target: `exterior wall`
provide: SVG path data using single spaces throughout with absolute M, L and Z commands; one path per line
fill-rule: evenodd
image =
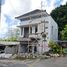
M 25 53 L 26 51 L 25 46 L 21 45 L 19 47 L 19 51 L 18 49 L 19 53 Z
M 20 42 L 20 45 L 18 45 L 18 54 L 23 53 L 27 53 L 28 51 L 28 44 L 27 43 L 29 42 L 26 41 L 24 42 Z
M 48 32 L 47 38 L 48 36 L 47 40 L 49 43 L 50 40 L 54 40 L 54 41 L 58 40 L 58 27 L 57 23 L 53 20 L 51 16 L 47 16 L 49 17 L 45 17 L 45 21 L 48 21 L 48 25 L 46 22 L 46 25 L 48 28 L 49 29 L 44 32 Z M 53 27 L 53 35 L 52 32 L 52 25 Z
M 11 46 L 13 47 L 7 46 L 5 48 L 5 53 L 8 54 L 16 54 L 18 49 L 17 46 Z
M 58 27 L 57 23 L 53 20 L 51 16 L 49 16 L 50 20 L 50 40 L 57 41 L 58 39 Z M 53 30 L 52 28 L 53 26 Z
M 38 33 L 40 33 L 44 32 L 44 23 L 40 23 L 39 25 L 38 23 Z

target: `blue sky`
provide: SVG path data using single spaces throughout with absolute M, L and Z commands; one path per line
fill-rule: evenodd
M 0 0 L 0 5 L 4 4 L 5 2 L 5 0 Z
M 67 1 L 67 0 L 5 0 L 0 0 L 0 3 L 2 1 L 1 10 L 1 16 L 0 29 L 0 37 L 4 37 L 6 35 L 4 35 L 8 30 L 10 27 L 14 27 L 12 28 L 17 27 L 15 26 L 19 24 L 19 20 L 16 20 L 15 17 L 23 14 L 29 11 L 36 9 L 41 9 L 41 1 L 43 2 L 43 9 L 47 9 L 45 10 L 49 13 L 56 7 L 60 6 L 61 4 L 64 5 Z

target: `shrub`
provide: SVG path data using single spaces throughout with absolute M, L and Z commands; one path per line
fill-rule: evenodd
M 51 48 L 53 53 L 57 53 L 61 54 L 62 52 L 62 47 L 59 46 L 56 42 L 52 41 L 49 42 L 49 47 Z

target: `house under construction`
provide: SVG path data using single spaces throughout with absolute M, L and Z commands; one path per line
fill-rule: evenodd
M 54 41 L 58 40 L 58 27 L 56 23 L 48 13 L 44 10 L 41 10 L 37 9 L 32 11 L 17 17 L 15 18 L 18 19 L 21 21 L 19 26 L 18 26 L 20 29 L 20 38 L 19 36 L 18 40 L 20 43 L 18 52 L 21 53 L 29 53 L 27 52 L 32 53 L 43 53 L 49 50 L 48 44 L 50 40 L 54 40 Z

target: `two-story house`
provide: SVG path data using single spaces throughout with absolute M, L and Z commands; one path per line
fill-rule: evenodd
M 20 38 L 19 36 L 18 41 L 20 42 L 19 51 L 18 49 L 19 53 L 24 53 L 28 52 L 37 53 L 35 52 L 41 53 L 45 52 L 49 50 L 48 44 L 50 40 L 56 41 L 57 39 L 58 41 L 58 28 L 57 24 L 53 19 L 46 11 L 47 10 L 41 10 L 37 9 L 32 11 L 17 17 L 15 18 L 20 20 L 20 25 L 18 26 L 20 29 Z

